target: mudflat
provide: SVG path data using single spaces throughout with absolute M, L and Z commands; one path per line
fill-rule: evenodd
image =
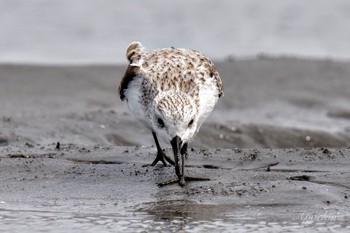
M 209 181 L 189 182 L 184 188 L 175 184 L 159 187 L 159 183 L 175 178 L 174 168 L 160 165 L 153 167 L 142 166 L 153 161 L 156 152 L 150 132 L 130 114 L 125 104 L 118 99 L 117 88 L 126 66 L 113 65 L 55 66 L 0 64 L 0 226 L 7 232 L 34 232 L 46 230 L 52 232 L 95 232 L 190 231 L 242 231 L 256 229 L 266 231 L 286 229 L 295 230 L 315 228 L 319 230 L 346 230 L 350 220 L 348 212 L 349 205 L 350 107 L 350 63 L 328 60 L 311 60 L 295 58 L 273 58 L 264 56 L 249 60 L 230 60 L 215 62 L 225 86 L 225 95 L 190 146 L 186 170 L 189 175 L 209 178 Z M 167 154 L 171 156 L 170 146 L 162 142 Z

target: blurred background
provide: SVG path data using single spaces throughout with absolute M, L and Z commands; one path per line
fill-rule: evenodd
M 130 41 L 139 40 L 148 48 L 171 47 L 169 46 L 192 48 L 203 52 L 213 59 L 221 59 L 229 57 L 247 57 L 261 54 L 280 55 L 289 55 L 306 57 L 348 59 L 350 52 L 350 1 L 346 0 L 263 0 L 218 0 L 214 1 L 192 0 L 178 0 L 174 1 L 154 0 L 131 1 L 127 0 L 57 0 L 53 1 L 43 0 L 0 0 L 0 62 L 15 63 L 125 63 L 125 50 Z
M 0 0 L 0 129 L 0 145 L 15 143 L 22 144 L 28 142 L 45 144 L 59 141 L 63 143 L 130 145 L 152 145 L 153 140 L 147 129 L 130 114 L 126 105 L 120 101 L 117 92 L 120 80 L 123 76 L 126 64 L 125 51 L 130 42 L 137 40 L 142 42 L 146 48 L 153 49 L 173 46 L 198 50 L 213 59 L 225 86 L 225 97 L 221 100 L 193 143 L 194 147 L 249 148 L 280 148 L 316 146 L 350 146 L 350 62 L 350 0 L 344 0 L 178 0 L 141 0 Z

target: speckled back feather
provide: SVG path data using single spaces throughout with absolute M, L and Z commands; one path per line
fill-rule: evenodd
M 199 101 L 198 97 L 200 84 L 205 85 L 209 78 L 216 84 L 218 97 L 223 96 L 223 85 L 214 65 L 207 57 L 197 51 L 185 49 L 169 48 L 155 50 L 145 51 L 140 42 L 134 42 L 129 45 L 126 54 L 130 63 L 121 82 L 119 89 L 119 92 L 121 100 L 126 100 L 125 92 L 131 82 L 137 78 L 143 78 L 142 85 L 142 90 L 143 95 L 147 95 L 149 100 L 152 100 L 158 93 L 160 91 L 177 90 L 194 96 L 196 102 Z M 148 103 L 143 103 L 147 106 Z

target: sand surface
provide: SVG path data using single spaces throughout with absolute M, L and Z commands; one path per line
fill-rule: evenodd
M 117 87 L 124 71 L 124 66 L 41 66 L 0 64 L 0 226 L 7 232 L 35 232 L 39 231 L 64 232 L 71 230 L 78 232 L 123 232 L 161 231 L 210 232 L 214 229 L 218 231 L 244 231 L 259 229 L 264 232 L 286 229 L 297 231 L 301 229 L 332 230 L 347 229 L 350 219 L 349 213 L 350 177 L 349 169 L 350 143 L 350 63 L 327 60 L 306 60 L 294 58 L 280 58 L 260 57 L 252 60 L 228 60 L 215 63 L 225 84 L 225 95 L 190 146 L 186 170 L 189 175 L 210 178 L 208 182 L 189 182 L 183 189 L 176 184 L 158 188 L 157 183 L 174 178 L 174 167 L 142 167 L 153 161 L 156 150 L 151 135 L 129 112 L 125 104 L 120 101 L 117 95 Z M 169 145 L 162 141 L 167 154 L 171 155 Z

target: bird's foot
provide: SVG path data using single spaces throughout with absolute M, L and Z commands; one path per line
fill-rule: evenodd
M 158 162 L 162 162 L 163 166 L 167 166 L 168 165 L 167 162 L 172 165 L 175 165 L 174 161 L 169 157 L 162 151 L 158 151 L 157 154 L 157 155 L 155 159 L 152 163 L 153 164 L 147 164 L 142 166 L 144 167 L 151 166 L 155 166 Z
M 196 177 L 192 177 L 184 176 L 184 177 L 176 179 L 173 179 L 166 181 L 158 183 L 156 184 L 160 187 L 177 183 L 179 183 L 179 185 L 183 187 L 184 186 L 186 181 L 188 182 L 191 181 L 210 181 L 210 179 L 208 178 Z

